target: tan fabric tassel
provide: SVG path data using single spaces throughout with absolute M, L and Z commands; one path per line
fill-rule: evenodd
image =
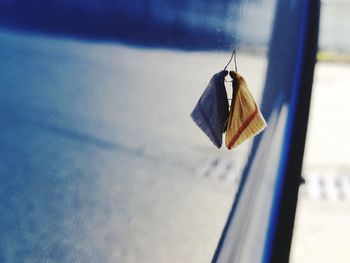
M 251 94 L 248 89 L 247 85 L 243 77 L 234 71 L 230 71 L 230 75 L 233 80 L 233 95 L 230 112 L 225 141 L 228 149 L 231 149 L 237 146 L 247 139 L 251 138 L 262 131 L 267 125 Z

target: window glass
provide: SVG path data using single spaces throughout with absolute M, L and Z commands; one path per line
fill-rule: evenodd
M 240 177 L 249 156 L 252 139 L 229 152 L 224 145 L 219 151 L 190 118 L 190 114 L 213 74 L 222 70 L 230 58 L 232 49 L 236 48 L 238 73 L 244 76 L 255 99 L 260 104 L 266 73 L 268 48 L 276 1 L 163 1 L 157 0 L 133 1 L 59 1 L 0 0 L 0 117 L 0 262 L 45 261 L 66 262 L 209 262 L 213 255 L 230 210 Z M 229 69 L 235 69 L 231 62 Z

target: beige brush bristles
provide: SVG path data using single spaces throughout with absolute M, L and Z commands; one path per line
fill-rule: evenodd
M 230 112 L 225 141 L 228 149 L 232 149 L 240 144 L 244 141 L 254 136 L 262 131 L 267 125 L 265 120 L 262 115 L 251 94 L 248 89 L 247 85 L 243 77 L 234 71 L 230 71 L 230 75 L 233 80 L 233 95 Z

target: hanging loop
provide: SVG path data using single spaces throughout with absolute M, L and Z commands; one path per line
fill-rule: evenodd
M 226 70 L 228 66 L 231 62 L 234 57 L 235 70 L 237 73 L 237 69 L 236 56 L 236 49 L 233 49 L 233 51 L 231 55 L 230 59 L 226 66 L 225 65 L 224 70 Z

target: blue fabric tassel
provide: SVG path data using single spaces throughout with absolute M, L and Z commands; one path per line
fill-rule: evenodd
M 200 128 L 219 149 L 222 145 L 222 135 L 226 129 L 226 123 L 228 119 L 229 115 L 229 106 L 224 81 L 225 76 L 228 74 L 228 71 L 224 70 L 223 71 L 216 73 L 211 79 L 209 83 L 192 112 L 191 116 L 194 121 Z

